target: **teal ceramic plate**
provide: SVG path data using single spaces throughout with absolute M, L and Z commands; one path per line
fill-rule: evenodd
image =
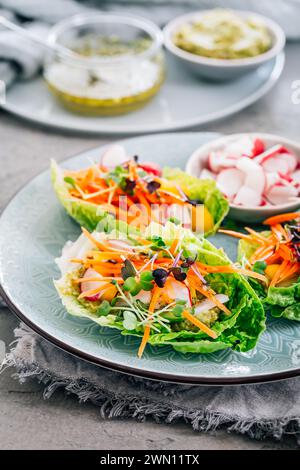
M 246 353 L 237 353 L 227 350 L 207 355 L 180 354 L 167 347 L 147 347 L 142 359 L 137 359 L 138 340 L 130 337 L 122 337 L 118 332 L 111 329 L 102 329 L 97 325 L 87 320 L 75 318 L 67 314 L 59 299 L 52 282 L 59 274 L 54 261 L 67 239 L 75 240 L 79 233 L 79 228 L 67 215 L 56 199 L 51 186 L 49 171 L 39 175 L 23 188 L 8 205 L 0 218 L 0 273 L 1 293 L 13 311 L 34 330 L 58 346 L 82 358 L 106 367 L 127 373 L 150 378 L 192 384 L 219 384 L 261 382 L 300 375 L 300 325 L 285 320 L 275 319 L 269 321 L 267 330 L 262 336 L 256 349 Z M 187 158 L 195 148 L 216 136 L 215 134 L 183 133 L 140 137 L 123 141 L 129 153 L 140 155 L 141 159 L 156 161 L 163 165 L 184 166 Z M 102 150 L 98 148 L 77 156 L 65 162 L 65 166 L 73 169 L 87 165 L 87 156 L 98 158 Z M 218 236 L 213 240 L 217 246 L 223 246 L 231 257 L 235 256 L 236 245 L 234 240 L 228 237 Z

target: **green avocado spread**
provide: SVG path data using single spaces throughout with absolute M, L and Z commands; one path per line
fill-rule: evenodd
M 270 49 L 272 45 L 271 37 L 265 24 L 255 16 L 242 17 L 231 11 L 227 10 L 215 9 L 203 14 L 193 22 L 186 23 L 180 26 L 173 36 L 174 43 L 177 47 L 194 54 L 206 57 L 218 59 L 237 59 L 253 57 L 260 55 Z

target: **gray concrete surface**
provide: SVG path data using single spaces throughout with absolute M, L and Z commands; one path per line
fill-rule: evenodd
M 132 420 L 104 420 L 100 418 L 98 409 L 89 404 L 80 405 L 74 398 L 58 391 L 49 401 L 42 398 L 42 386 L 33 381 L 21 385 L 11 377 L 11 371 L 6 370 L 0 377 L 0 448 L 5 449 L 177 449 L 281 449 L 296 448 L 295 439 L 287 438 L 280 442 L 271 441 L 257 442 L 246 437 L 229 434 L 223 431 L 208 435 L 193 432 L 191 428 L 183 423 L 172 425 L 160 425 L 150 421 L 139 423 Z M 59 160 L 108 141 L 107 138 L 84 137 L 57 133 L 43 129 L 38 129 L 5 113 L 0 111 L 0 207 L 4 206 L 6 202 L 23 183 L 42 170 L 48 167 L 50 157 Z M 292 44 L 288 46 L 286 67 L 283 75 L 276 87 L 261 101 L 233 117 L 201 129 L 221 132 L 262 131 L 281 134 L 299 140 L 300 120 L 300 104 L 292 104 L 292 82 L 300 79 L 300 44 Z M 18 321 L 7 309 L 0 309 L 0 340 L 4 341 L 7 348 L 13 337 L 13 330 Z

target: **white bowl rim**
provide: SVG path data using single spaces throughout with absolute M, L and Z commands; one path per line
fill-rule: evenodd
M 257 132 L 247 132 L 243 133 L 226 134 L 203 145 L 194 151 L 187 161 L 185 168 L 185 170 L 188 174 L 192 174 L 189 169 L 193 164 L 200 160 L 203 155 L 209 151 L 212 147 L 216 147 L 236 138 L 248 136 L 251 137 L 257 137 L 266 140 L 274 140 L 286 145 L 294 148 L 297 153 L 298 158 L 300 163 L 300 142 L 298 142 L 289 138 L 273 134 Z M 230 207 L 236 210 L 247 211 L 262 213 L 273 211 L 279 212 L 289 209 L 298 204 L 295 202 L 288 202 L 290 203 L 268 206 L 242 206 L 230 203 Z
M 281 52 L 285 45 L 286 40 L 284 31 L 275 21 L 263 15 L 251 11 L 230 9 L 229 10 L 243 17 L 248 16 L 254 17 L 263 22 L 274 37 L 274 43 L 272 47 L 265 52 L 254 57 L 235 59 L 224 59 L 210 58 L 194 54 L 177 47 L 174 43 L 171 37 L 172 33 L 182 24 L 213 10 L 214 9 L 205 9 L 192 12 L 179 16 L 169 22 L 163 29 L 165 47 L 173 54 L 181 58 L 196 64 L 217 67 L 226 67 L 230 68 L 235 67 L 239 67 L 255 65 L 259 65 L 273 58 Z

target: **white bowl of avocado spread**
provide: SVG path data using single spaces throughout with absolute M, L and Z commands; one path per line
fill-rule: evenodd
M 232 79 L 251 71 L 273 59 L 281 52 L 285 44 L 285 35 L 281 27 L 269 18 L 247 11 L 212 9 L 186 14 L 176 18 L 167 24 L 164 29 L 165 46 L 174 56 L 183 62 L 195 73 L 204 77 L 219 80 Z

